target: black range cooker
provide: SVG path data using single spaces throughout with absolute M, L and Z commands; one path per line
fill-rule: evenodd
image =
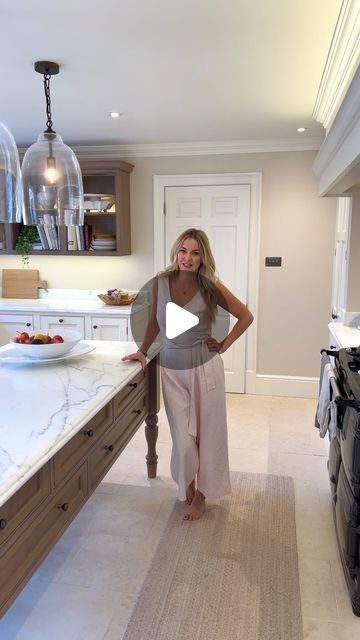
M 336 381 L 340 394 L 333 398 L 337 406 L 337 422 L 336 437 L 330 440 L 328 467 L 332 498 L 333 513 L 339 550 L 343 568 L 354 614 L 360 617 L 360 347 L 331 351 L 323 350 L 322 353 L 326 353 L 334 358 L 334 368 L 336 375 Z

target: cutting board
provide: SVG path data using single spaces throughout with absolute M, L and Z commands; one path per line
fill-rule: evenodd
M 2 269 L 2 298 L 24 298 L 29 299 L 34 298 L 38 298 L 38 289 L 41 288 L 47 289 L 47 281 L 39 280 L 39 271 L 32 269 Z

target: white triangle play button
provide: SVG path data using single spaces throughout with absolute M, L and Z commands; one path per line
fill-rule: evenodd
M 199 318 L 195 315 L 189 312 L 172 302 L 168 302 L 166 305 L 166 338 L 172 339 L 185 332 L 199 323 Z

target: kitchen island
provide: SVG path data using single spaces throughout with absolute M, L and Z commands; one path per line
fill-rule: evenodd
M 33 362 L 15 364 L 3 358 L 14 348 L 9 345 L 0 349 L 0 398 L 1 406 L 0 429 L 0 616 L 4 613 L 91 494 L 140 426 L 145 421 L 145 432 L 148 448 L 146 459 L 149 477 L 156 477 L 156 463 L 157 413 L 159 409 L 159 378 L 157 360 L 160 345 L 153 345 L 149 352 L 149 362 L 144 373 L 138 363 L 121 361 L 121 356 L 138 349 L 134 343 L 122 342 L 92 341 L 89 345 L 95 346 L 95 350 L 81 357 L 70 358 L 52 363 Z

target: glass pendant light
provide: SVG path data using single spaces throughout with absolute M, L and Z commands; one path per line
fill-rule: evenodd
M 59 73 L 59 65 L 53 62 L 39 61 L 34 66 L 37 72 L 43 74 L 47 116 L 46 129 L 38 138 L 37 142 L 30 146 L 24 156 L 22 164 L 23 187 L 24 193 L 24 223 L 29 225 L 54 224 L 61 226 L 84 225 L 84 207 L 83 186 L 81 172 L 77 158 L 71 148 L 64 144 L 60 136 L 53 130 L 52 125 L 50 90 L 50 82 L 51 76 Z
M 0 222 L 9 223 L 21 222 L 23 213 L 23 204 L 21 175 L 19 157 L 17 147 L 14 139 L 10 131 L 5 124 L 0 123 Z

